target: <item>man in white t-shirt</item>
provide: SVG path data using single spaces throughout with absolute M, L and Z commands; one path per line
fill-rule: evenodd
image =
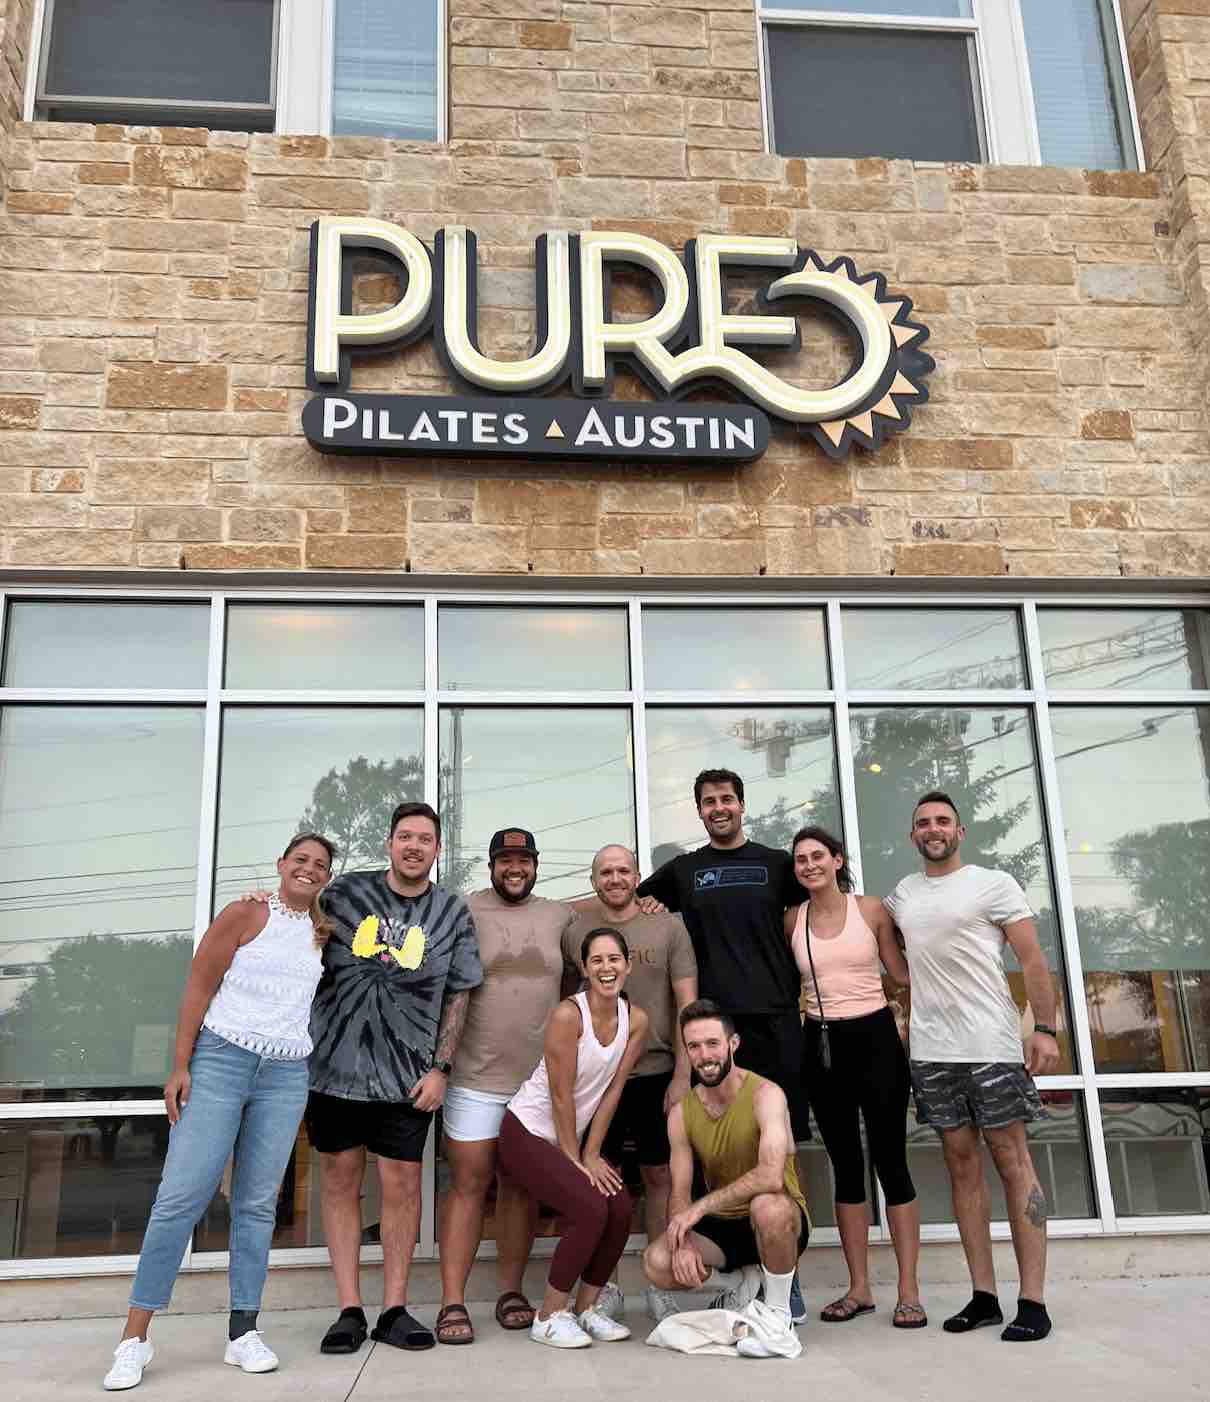
M 1054 1024 L 1056 1002 L 1052 979 L 1028 902 L 1018 883 L 1006 872 L 964 864 L 959 853 L 965 831 L 952 798 L 932 791 L 917 801 L 909 835 L 924 861 L 924 871 L 903 878 L 884 902 L 902 933 L 911 977 L 910 1059 L 918 1119 L 938 1131 L 951 1181 L 954 1209 L 973 1284 L 973 1300 L 942 1326 L 953 1334 L 1003 1322 L 996 1291 L 990 1231 L 990 1208 L 979 1139 L 986 1143 L 1003 1184 L 1020 1278 L 1019 1314 L 1000 1336 L 1007 1341 L 1034 1341 L 1046 1337 L 1052 1326 L 1044 1304 L 1047 1204 L 1029 1152 L 1024 1124 L 1045 1114 L 1031 1077 L 1055 1071 L 1060 1059 Z M 1001 957 L 1007 942 L 1019 960 L 1035 1030 L 1022 1043 L 1020 1015 L 1011 995 Z

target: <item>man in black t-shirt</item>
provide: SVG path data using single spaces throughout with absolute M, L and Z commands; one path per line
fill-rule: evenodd
M 714 1000 L 732 1014 L 740 1040 L 736 1063 L 778 1084 L 786 1094 L 797 1140 L 810 1138 L 807 1105 L 801 1089 L 802 1030 L 799 1009 L 800 976 L 783 929 L 783 912 L 802 898 L 790 854 L 749 840 L 743 831 L 744 789 L 742 777 L 726 769 L 705 769 L 693 785 L 696 807 L 709 839 L 708 845 L 673 858 L 638 886 L 638 897 L 652 897 L 684 918 L 697 958 L 700 997 Z

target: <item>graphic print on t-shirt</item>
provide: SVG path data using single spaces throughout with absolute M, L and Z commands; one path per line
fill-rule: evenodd
M 697 892 L 727 887 L 748 886 L 767 886 L 769 882 L 769 875 L 767 866 L 746 865 L 742 866 L 714 867 L 699 870 L 694 873 L 694 887 Z

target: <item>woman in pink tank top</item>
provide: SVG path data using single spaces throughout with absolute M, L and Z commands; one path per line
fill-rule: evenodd
M 499 1161 L 502 1172 L 557 1211 L 565 1227 L 551 1264 L 543 1302 L 529 1330 L 534 1341 L 558 1348 L 576 1348 L 628 1338 L 629 1330 L 596 1308 L 598 1297 L 622 1254 L 629 1231 L 632 1204 L 617 1168 L 602 1157 L 602 1147 L 627 1078 L 644 1050 L 648 1023 L 645 1012 L 629 1004 L 623 989 L 630 967 L 630 952 L 622 933 L 602 926 L 584 936 L 580 961 L 588 989 L 562 1001 L 552 1013 L 546 1027 L 543 1058 L 509 1103 L 499 1134 Z M 572 1289 L 580 1281 L 573 1312 L 569 1307 Z
M 899 1273 L 898 1299 L 892 1322 L 898 1328 L 923 1328 L 928 1321 L 920 1304 L 917 1276 L 920 1229 L 919 1208 L 906 1157 L 906 1117 L 910 1088 L 909 1065 L 882 983 L 882 966 L 899 985 L 908 983 L 908 969 L 889 914 L 878 899 L 855 894 L 842 843 L 824 829 L 810 826 L 797 833 L 792 846 L 796 877 L 808 899 L 785 914 L 785 929 L 803 979 L 806 1007 L 803 1072 L 806 1091 L 833 1168 L 836 1217 L 850 1278 L 850 1288 L 821 1312 L 823 1322 L 847 1322 L 875 1308 L 868 1275 L 868 1174 L 860 1130 L 864 1120 L 870 1159 L 883 1189 Z

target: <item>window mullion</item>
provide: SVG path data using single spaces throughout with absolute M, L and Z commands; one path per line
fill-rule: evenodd
M 979 22 L 978 59 L 982 101 L 988 133 L 987 161 L 994 164 L 1040 164 L 1041 154 L 1023 24 L 1018 0 L 974 0 L 974 12 Z
M 635 814 L 635 842 L 640 871 L 651 874 L 651 839 L 646 724 L 646 700 L 642 632 L 642 611 L 638 600 L 631 600 L 629 607 L 630 680 L 632 699 L 631 743 L 632 747 Z
M 194 946 L 195 950 L 211 920 L 217 838 L 217 811 L 221 730 L 221 709 L 220 694 L 222 685 L 225 647 L 225 596 L 216 593 L 211 600 L 207 685 L 202 763 L 201 808 L 198 835 L 198 852 L 195 881 Z
M 275 131 L 279 134 L 311 134 L 328 131 L 328 127 L 322 124 L 325 96 L 330 88 L 331 43 L 325 44 L 324 37 L 328 29 L 329 0 L 279 0 L 277 19 L 276 72 L 276 112 Z

